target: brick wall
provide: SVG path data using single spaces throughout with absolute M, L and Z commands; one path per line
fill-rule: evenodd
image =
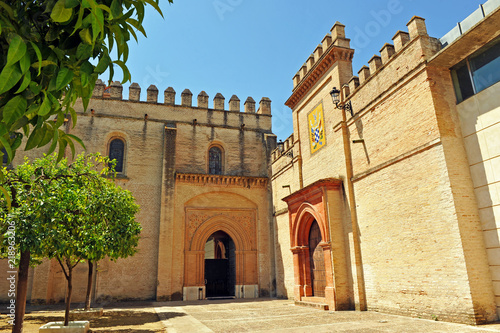
M 173 300 L 175 293 L 182 293 L 183 259 L 183 242 L 172 241 L 173 234 L 161 235 L 177 225 L 181 234 L 184 225 L 183 208 L 187 201 L 200 194 L 228 190 L 253 200 L 258 207 L 259 283 L 263 295 L 272 293 L 271 258 L 268 235 L 270 226 L 269 191 L 267 187 L 256 189 L 246 188 L 241 186 L 225 188 L 200 186 L 175 188 L 175 173 L 208 173 L 208 149 L 214 142 L 223 148 L 224 156 L 223 170 L 225 175 L 267 178 L 269 149 L 274 149 L 270 111 L 265 103 L 261 105 L 262 110 L 246 112 L 230 111 L 175 105 L 105 98 L 95 98 L 90 101 L 87 113 L 82 113 L 82 105 L 77 102 L 78 123 L 74 130 L 67 126 L 66 130 L 84 140 L 88 153 L 98 152 L 107 155 L 109 141 L 117 136 L 125 141 L 125 153 L 124 172 L 116 180 L 117 185 L 131 191 L 141 208 L 137 218 L 143 228 L 139 245 L 139 251 L 132 257 L 114 262 L 103 260 L 98 263 L 95 287 L 95 298 L 100 300 L 115 299 L 156 299 L 158 280 L 163 289 L 167 280 L 170 286 L 162 291 L 162 295 Z M 47 262 L 35 268 L 30 292 L 33 300 L 44 301 L 62 301 L 65 293 L 65 281 L 57 263 Z M 77 265 L 74 281 L 75 290 L 74 301 L 83 301 L 87 274 L 87 263 Z M 24 152 L 19 151 L 13 164 L 21 163 L 25 155 L 32 159 L 42 155 L 46 148 Z M 174 259 L 160 263 L 159 249 L 169 252 Z M 158 269 L 158 265 L 169 268 L 167 274 Z M 174 140 L 170 140 L 170 133 L 176 133 Z M 229 204 L 237 208 L 238 202 L 234 201 Z M 171 239 L 167 243 L 159 244 L 166 239 Z M 169 224 L 168 228 L 162 228 L 162 224 Z
M 348 139 L 352 152 L 354 192 L 358 220 L 362 265 L 368 309 L 432 319 L 472 323 L 495 320 L 493 292 L 480 227 L 479 216 L 461 135 L 448 71 L 430 66 L 426 63 L 439 49 L 435 39 L 428 37 L 422 18 L 414 17 L 409 24 L 408 40 L 398 39 L 404 37 L 404 32 L 395 36 L 396 51 L 392 56 L 382 56 L 383 62 L 362 70 L 361 85 L 351 79 L 346 98 L 351 101 L 355 115 L 347 117 Z M 293 106 L 295 144 L 303 160 L 302 174 L 304 187 L 320 179 L 331 177 L 343 179 L 347 189 L 341 122 L 341 111 L 332 104 L 329 91 L 346 83 L 345 63 L 338 59 L 324 75 L 308 88 L 308 92 Z M 323 103 L 327 146 L 311 154 L 307 116 L 319 103 Z M 280 199 L 285 196 L 280 188 L 285 183 L 299 183 L 300 172 L 287 171 L 280 157 L 273 162 L 273 185 L 275 210 L 281 209 Z M 346 223 L 345 230 L 348 243 L 345 255 L 352 268 L 343 270 L 349 274 L 353 301 L 358 304 L 358 288 L 352 229 Z M 280 215 L 276 219 L 277 228 L 286 231 L 289 220 Z M 291 101 L 311 79 L 304 79 L 295 86 Z M 294 272 L 285 268 L 282 273 L 284 279 Z M 345 195 L 346 212 L 349 212 L 349 203 Z M 280 233 L 282 245 L 288 244 Z M 343 220 L 350 221 L 349 213 Z M 290 262 L 290 256 L 282 255 Z

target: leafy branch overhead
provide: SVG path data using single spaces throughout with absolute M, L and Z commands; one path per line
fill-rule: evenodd
M 74 155 L 74 141 L 83 146 L 83 142 L 75 136 L 66 133 L 59 128 L 70 118 L 74 127 L 77 119 L 73 105 L 80 97 L 86 110 L 96 81 L 99 75 L 109 70 L 111 81 L 114 74 L 114 65 L 119 66 L 123 72 L 123 82 L 130 80 L 130 74 L 126 65 L 129 50 L 127 45 L 132 36 L 137 42 L 137 31 L 147 36 L 143 26 L 145 7 L 149 5 L 162 15 L 158 0 L 32 0 L 28 1 L 10 0 L 0 0 L 0 149 L 4 149 L 11 161 L 17 149 L 21 146 L 23 137 L 27 137 L 24 150 L 50 145 L 48 153 L 50 154 L 58 148 L 58 159 L 63 157 L 65 149 L 69 146 Z

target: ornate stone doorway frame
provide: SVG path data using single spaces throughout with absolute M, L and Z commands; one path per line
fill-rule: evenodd
M 185 265 L 183 295 L 183 300 L 196 300 L 205 298 L 205 243 L 212 234 L 218 231 L 222 231 L 232 238 L 235 245 L 236 265 L 236 275 L 235 298 L 257 298 L 259 293 L 258 282 L 256 239 L 255 227 L 256 221 L 256 211 L 252 209 L 209 209 L 187 208 L 186 213 Z
M 352 293 L 349 287 L 348 260 L 347 256 L 345 234 L 343 225 L 344 215 L 344 207 L 342 195 L 342 180 L 328 178 L 316 182 L 282 199 L 288 204 L 291 242 L 291 249 L 293 256 L 295 285 L 294 290 L 295 300 L 301 300 L 305 297 L 309 297 L 313 295 L 311 276 L 311 271 L 309 247 L 309 232 L 314 221 L 318 223 L 322 240 L 319 245 L 323 248 L 326 276 L 325 299 L 331 310 L 347 310 L 352 308 Z

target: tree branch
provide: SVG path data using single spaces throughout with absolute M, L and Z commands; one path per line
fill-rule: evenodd
M 56 258 L 60 265 L 67 280 L 68 278 L 69 280 L 69 276 L 66 272 L 64 265 L 61 261 L 59 257 L 57 255 Z

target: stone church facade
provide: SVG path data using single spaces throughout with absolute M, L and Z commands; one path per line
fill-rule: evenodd
M 293 78 L 294 88 L 286 104 L 292 109 L 293 135 L 278 144 L 271 128 L 271 101 L 264 97 L 258 105 L 249 97 L 241 108 L 238 97 L 232 96 L 226 109 L 224 96 L 217 94 L 210 109 L 207 94 L 201 91 L 194 107 L 190 90 L 183 91 L 178 105 L 173 88 L 164 90 L 164 102 L 158 102 L 158 88 L 149 86 L 146 101 L 139 101 L 140 86 L 131 84 L 128 100 L 123 100 L 122 87 L 116 82 L 107 88 L 99 81 L 86 114 L 78 105 L 78 127 L 65 129 L 83 139 L 89 152 L 100 152 L 119 159 L 117 184 L 131 191 L 142 208 L 136 219 L 144 226 L 137 255 L 117 262 L 99 261 L 92 297 L 98 300 L 195 300 L 221 296 L 241 298 L 282 297 L 332 310 L 370 310 L 466 323 L 481 323 L 497 320 L 500 306 L 500 141 L 500 50 L 500 1 L 489 0 L 441 40 L 428 36 L 424 19 L 414 16 L 408 23 L 408 32 L 400 31 L 353 77 L 352 60 L 354 53 L 343 25 L 337 22 Z M 48 261 L 30 271 L 29 298 L 32 302 L 59 302 L 65 297 L 64 277 L 57 263 Z M 86 265 L 78 265 L 74 287 L 74 301 L 83 301 L 86 283 Z M 26 152 L 31 158 L 43 152 Z
M 101 152 L 118 160 L 116 184 L 131 191 L 141 208 L 136 218 L 143 227 L 137 255 L 114 262 L 103 260 L 99 262 L 94 284 L 93 296 L 95 300 L 124 300 L 145 299 L 168 300 L 194 300 L 220 296 L 233 296 L 239 298 L 254 298 L 262 296 L 271 296 L 273 275 L 271 235 L 272 208 L 268 158 L 275 147 L 276 137 L 271 131 L 271 100 L 262 98 L 257 108 L 254 100 L 249 96 L 240 111 L 240 100 L 235 95 L 230 99 L 228 107 L 220 93 L 214 97 L 213 108 L 208 108 L 209 98 L 205 91 L 198 94 L 196 107 L 192 105 L 192 93 L 188 90 L 182 92 L 180 105 L 175 104 L 175 91 L 169 87 L 164 93 L 164 102 L 158 102 L 158 89 L 152 85 L 147 90 L 147 101 L 139 101 L 140 87 L 136 84 L 130 85 L 129 100 L 122 100 L 122 87 L 117 81 L 106 89 L 103 83 L 98 81 L 86 114 L 81 105 L 77 105 L 78 125 L 72 129 L 68 120 L 66 130 L 84 140 L 88 153 Z M 28 298 L 33 302 L 59 302 L 65 299 L 65 279 L 57 261 L 47 261 L 33 270 Z M 77 265 L 74 286 L 74 302 L 83 301 L 86 285 L 86 264 Z M 40 150 L 27 153 L 30 158 L 42 155 Z

